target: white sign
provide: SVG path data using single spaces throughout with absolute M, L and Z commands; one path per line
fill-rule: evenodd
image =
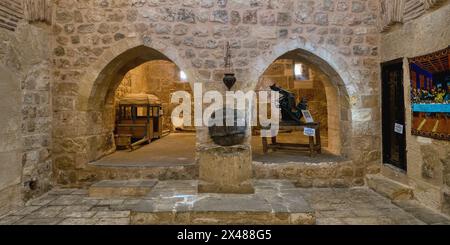
M 302 110 L 303 117 L 305 118 L 306 123 L 314 123 L 314 120 L 309 110 Z
M 317 134 L 316 133 L 315 129 L 311 128 L 306 128 L 305 126 L 304 131 L 304 135 L 307 136 L 313 137 Z
M 396 123 L 395 122 L 395 126 L 394 131 L 399 134 L 403 134 L 404 130 L 404 126 L 400 124 Z

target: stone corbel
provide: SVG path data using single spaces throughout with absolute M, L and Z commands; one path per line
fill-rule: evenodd
M 53 14 L 53 0 L 23 0 L 23 3 L 25 15 L 26 20 L 31 23 L 42 22 L 43 22 L 50 25 L 52 24 Z
M 389 29 L 390 27 L 396 23 L 403 23 L 404 12 L 405 6 L 405 1 L 407 0 L 381 0 L 380 3 L 380 31 L 385 31 Z
M 389 30 L 391 26 L 397 23 L 405 23 L 421 16 L 427 12 L 427 10 L 438 7 L 447 0 L 380 0 L 380 17 L 379 28 L 381 32 Z
M 423 4 L 426 10 L 430 9 L 443 2 L 442 0 L 420 0 Z

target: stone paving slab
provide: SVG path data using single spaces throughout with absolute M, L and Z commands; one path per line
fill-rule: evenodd
M 59 197 L 56 195 L 52 195 L 46 194 L 36 199 L 34 199 L 28 202 L 28 204 L 35 206 L 39 206 L 46 205 L 50 203 Z
M 17 225 L 56 225 L 60 223 L 65 219 L 62 218 L 24 218 L 15 223 Z
M 255 195 L 225 195 L 221 196 L 211 196 L 199 197 L 199 200 L 196 200 L 192 208 L 193 212 L 271 212 L 272 210 L 270 203 L 265 199 Z
M 73 205 L 82 198 L 81 196 L 77 195 L 62 195 L 57 198 L 49 203 L 50 206 L 64 206 Z
M 23 218 L 25 216 L 13 216 L 9 215 L 11 216 L 6 216 L 1 219 L 0 220 L 0 225 L 6 225 L 13 224 L 17 222 Z
M 126 218 L 102 218 L 96 222 L 96 225 L 129 225 L 130 223 L 130 218 L 128 217 Z
M 95 225 L 98 221 L 97 219 L 87 218 L 69 218 L 64 220 L 58 225 Z
M 55 218 L 64 208 L 64 206 L 46 206 L 48 207 L 44 207 L 34 212 L 27 216 L 27 217 L 39 219 L 37 218 Z
M 158 181 L 156 180 L 105 180 L 96 183 L 91 186 L 94 187 L 115 187 L 119 188 L 128 187 L 150 187 L 150 188 L 156 185 Z
M 256 189 L 255 194 L 247 196 L 233 195 L 227 200 L 224 195 L 210 194 L 197 194 L 196 189 L 197 181 L 164 181 L 155 186 L 152 192 L 144 197 L 108 198 L 93 198 L 88 196 L 88 191 L 83 189 L 66 189 L 56 188 L 41 197 L 28 201 L 26 206 L 13 211 L 0 218 L 0 225 L 121 225 L 146 223 L 169 224 L 280 224 L 288 222 L 292 224 L 302 224 L 313 221 L 319 225 L 381 225 L 446 225 L 450 224 L 450 219 L 411 200 L 394 202 L 367 188 L 344 188 L 340 189 L 326 188 L 296 188 L 290 181 L 278 180 L 264 180 L 253 183 Z M 251 202 L 260 205 L 252 207 L 254 212 L 237 212 L 238 202 L 242 202 L 241 206 L 250 211 Z M 153 213 L 137 213 L 139 207 L 146 211 L 154 210 Z M 219 212 L 207 212 L 215 207 L 223 211 Z M 255 211 L 273 210 L 273 213 Z M 309 205 L 309 209 L 305 209 L 305 203 Z M 221 212 L 228 209 L 233 212 Z M 299 211 L 304 213 L 295 213 Z
M 112 197 L 136 197 L 143 196 L 147 195 L 158 182 L 157 180 L 106 180 L 93 184 L 89 189 L 89 197 L 106 197 L 104 198 Z

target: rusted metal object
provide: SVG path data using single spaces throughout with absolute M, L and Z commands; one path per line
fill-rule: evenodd
M 247 122 L 244 112 L 236 109 L 223 108 L 213 113 L 210 120 L 209 129 L 209 134 L 215 144 L 222 146 L 231 146 L 243 144 L 246 136 Z M 222 125 L 213 125 L 212 121 L 216 118 L 216 115 L 223 115 L 222 121 Z M 233 118 L 229 117 L 234 114 Z
M 235 76 L 236 75 L 232 73 L 228 73 L 224 75 L 223 81 L 225 85 L 226 85 L 229 90 L 234 86 L 237 80 Z

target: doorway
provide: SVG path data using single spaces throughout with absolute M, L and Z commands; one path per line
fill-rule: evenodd
M 383 152 L 383 162 L 386 164 L 392 165 L 402 170 L 407 171 L 406 147 L 405 116 L 404 91 L 403 82 L 403 60 L 401 59 L 392 61 L 381 64 L 382 72 L 382 116 Z

